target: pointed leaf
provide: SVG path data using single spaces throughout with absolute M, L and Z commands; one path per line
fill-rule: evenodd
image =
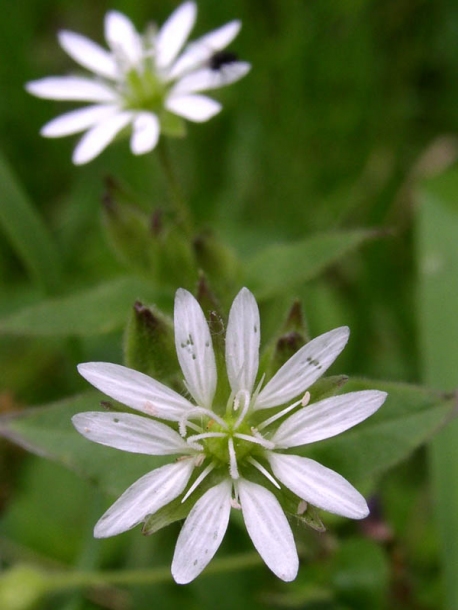
M 458 346 L 458 327 L 456 320 L 458 297 L 458 277 L 457 273 L 458 257 L 457 241 L 458 231 L 458 208 L 457 204 L 458 178 L 457 168 L 455 164 L 449 171 L 422 183 L 417 190 L 415 231 L 417 248 L 417 267 L 419 271 L 417 291 L 418 324 L 420 344 L 420 358 L 424 381 L 434 387 L 452 390 L 457 387 Z M 430 449 L 430 470 L 443 567 L 445 590 L 444 608 L 458 608 L 458 581 L 456 577 L 456 566 L 458 562 L 458 487 L 454 483 L 458 476 L 458 461 L 455 456 L 458 443 L 458 421 L 454 421 L 432 441 Z
M 91 336 L 108 333 L 120 329 L 124 326 L 129 310 L 136 298 L 149 299 L 157 298 L 157 294 L 150 286 L 133 276 L 119 278 L 98 286 L 84 290 L 62 297 L 46 300 L 21 310 L 0 320 L 0 333 L 13 335 L 36 336 Z
M 0 417 L 0 435 L 21 446 L 31 452 L 61 464 L 95 483 L 106 493 L 119 495 L 144 474 L 173 460 L 170 456 L 158 457 L 127 453 L 88 441 L 76 431 L 71 422 L 71 417 L 75 414 L 93 409 L 98 404 L 99 396 L 98 392 L 88 392 L 47 406 L 31 408 L 17 413 Z
M 378 235 L 376 231 L 362 230 L 350 231 L 312 236 L 293 244 L 274 245 L 263 250 L 247 263 L 245 279 L 246 284 L 256 295 L 257 299 L 263 299 L 284 293 L 288 289 L 316 277 L 330 265 L 338 261 L 345 255 Z
M 0 182 L 2 190 L 2 195 L 0 205 L 0 224 L 16 252 L 35 281 L 48 292 L 52 292 L 56 288 L 60 274 L 60 264 L 58 251 L 47 228 L 14 175 L 6 160 L 0 153 Z
M 313 458 L 347 478 L 357 487 L 361 481 L 369 481 L 378 476 L 407 457 L 457 414 L 456 398 L 440 392 L 417 386 L 400 383 L 369 380 L 351 380 L 345 385 L 345 390 L 352 391 L 375 389 L 387 392 L 388 396 L 385 402 L 376 413 L 354 428 L 338 436 L 293 450 L 294 453 Z

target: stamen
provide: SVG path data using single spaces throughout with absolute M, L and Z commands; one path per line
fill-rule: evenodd
M 260 392 L 265 379 L 265 373 L 264 373 L 261 378 L 252 396 L 252 401 L 254 405 L 256 404 L 256 400 L 258 395 Z
M 235 399 L 235 395 L 233 391 L 232 391 L 227 402 L 226 409 L 226 414 L 229 415 L 233 406 L 233 404 Z
M 238 479 L 240 475 L 239 474 L 237 466 L 237 462 L 233 439 L 229 437 L 228 445 L 230 462 L 229 463 L 229 467 L 230 475 L 232 479 Z
M 200 467 L 203 463 L 206 457 L 204 453 L 202 453 L 194 457 L 194 466 L 196 467 Z
M 293 404 L 274 415 L 269 418 L 263 422 L 257 425 L 258 430 L 262 430 L 288 413 L 298 406 L 302 404 L 302 399 Z
M 278 483 L 273 477 L 267 470 L 267 469 L 251 456 L 248 456 L 248 461 L 260 471 L 273 485 L 279 489 L 281 489 L 280 485 Z
M 308 506 L 308 503 L 304 500 L 300 500 L 298 504 L 297 510 L 297 514 L 299 515 L 303 515 L 306 511 Z
M 241 510 L 242 509 L 241 505 L 238 501 L 237 499 L 231 497 L 230 503 L 232 508 L 239 510 Z
M 181 503 L 184 503 L 192 493 L 204 479 L 214 468 L 215 466 L 215 462 L 211 462 L 198 477 L 191 486 L 183 498 L 182 497 Z
M 237 392 L 236 400 L 238 400 L 240 396 L 244 396 L 244 402 L 243 407 L 239 416 L 234 425 L 233 429 L 236 430 L 243 421 L 250 406 L 250 395 L 248 390 L 244 389 Z M 235 400 L 234 403 L 235 405 Z
M 309 391 L 306 391 L 301 401 L 301 406 L 303 407 L 307 406 L 310 400 L 311 396 Z
M 271 450 L 275 448 L 275 443 L 263 438 L 261 435 L 258 436 L 254 434 L 253 436 L 245 434 L 239 433 L 235 433 L 234 436 L 240 439 L 260 445 L 265 448 Z

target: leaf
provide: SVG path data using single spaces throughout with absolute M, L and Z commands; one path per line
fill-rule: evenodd
M 317 460 L 324 465 L 334 469 L 355 484 L 378 477 L 387 470 L 408 457 L 414 450 L 427 441 L 457 413 L 456 397 L 436 391 L 408 384 L 352 379 L 345 386 L 346 392 L 370 389 L 376 389 L 388 392 L 388 397 L 378 412 L 359 425 L 336 437 L 314 444 L 304 446 L 301 450 L 302 454 Z
M 163 458 L 127 453 L 88 441 L 76 431 L 71 422 L 71 417 L 78 412 L 97 410 L 101 393 L 92 391 L 51 404 L 47 406 L 31 408 L 18 413 L 0 416 L 0 435 L 14 442 L 30 452 L 59 463 L 94 483 L 108 494 L 119 495 L 139 477 L 171 460 L 170 455 Z
M 157 298 L 158 294 L 151 286 L 135 277 L 121 277 L 101 285 L 73 294 L 58 298 L 49 299 L 25 308 L 0 320 L 0 333 L 13 335 L 38 336 L 93 336 L 111 332 L 122 328 L 126 322 L 129 311 L 137 299 L 145 300 Z
M 417 258 L 419 271 L 418 284 L 418 323 L 424 381 L 433 386 L 452 390 L 457 387 L 458 353 L 458 327 L 457 323 L 458 295 L 458 204 L 458 171 L 456 167 L 446 173 L 422 183 L 417 190 Z M 458 563 L 458 488 L 455 483 L 458 477 L 458 464 L 456 449 L 458 445 L 458 420 L 433 439 L 430 450 L 431 471 L 437 522 L 441 545 L 446 601 L 443 607 L 458 608 L 458 582 L 456 578 L 456 567 Z
M 58 284 L 60 275 L 59 255 L 56 247 L 47 228 L 25 193 L 21 187 L 4 157 L 0 154 L 0 182 L 2 189 L 2 194 L 0 204 L 0 224 L 16 252 L 35 281 L 48 292 L 52 292 Z
M 258 298 L 263 299 L 284 293 L 285 290 L 303 282 L 308 281 L 322 273 L 326 267 L 338 261 L 344 256 L 370 239 L 381 234 L 373 230 L 355 230 L 351 231 L 325 234 L 309 237 L 299 242 L 291 244 L 275 244 L 263 250 L 247 263 L 245 273 L 245 282 Z

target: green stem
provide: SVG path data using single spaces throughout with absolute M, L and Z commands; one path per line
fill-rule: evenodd
M 48 591 L 52 592 L 72 588 L 84 588 L 93 586 L 116 585 L 131 585 L 154 584 L 171 581 L 172 579 L 169 566 L 160 568 L 136 570 L 88 572 L 55 573 L 49 578 Z M 255 552 L 233 555 L 213 561 L 201 576 L 208 576 L 219 573 L 244 569 L 261 565 L 262 561 L 259 555 Z
M 192 221 L 189 208 L 183 196 L 182 191 L 174 170 L 165 138 L 161 138 L 157 147 L 160 164 L 166 179 L 168 187 L 170 199 L 177 222 L 185 231 L 188 235 L 192 235 Z

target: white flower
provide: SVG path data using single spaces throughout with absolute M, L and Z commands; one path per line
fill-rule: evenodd
M 335 329 L 312 340 L 291 357 L 265 385 L 263 376 L 257 383 L 260 336 L 259 309 L 251 292 L 244 287 L 234 300 L 228 319 L 225 354 L 228 379 L 217 379 L 217 366 L 209 328 L 199 304 L 189 292 L 180 288 L 176 293 L 174 318 L 176 349 L 189 399 L 144 374 L 115 364 L 91 363 L 79 365 L 79 372 L 97 389 L 142 414 L 99 412 L 82 413 L 75 416 L 73 422 L 78 431 L 90 440 L 125 451 L 154 455 L 180 455 L 174 462 L 156 469 L 139 479 L 108 509 L 95 526 L 95 537 L 108 537 L 130 529 L 175 499 L 197 498 L 178 537 L 171 572 L 178 583 L 188 583 L 199 575 L 217 551 L 227 528 L 231 507 L 241 509 L 246 526 L 254 545 L 269 568 L 281 579 L 291 582 L 297 574 L 298 558 L 292 532 L 281 505 L 282 494 L 288 493 L 300 507 L 306 503 L 348 518 L 361 519 L 369 514 L 366 501 L 353 486 L 337 473 L 310 459 L 283 451 L 337 435 L 364 420 L 376 411 L 385 400 L 386 393 L 378 391 L 360 391 L 324 399 L 308 406 L 310 395 L 306 390 L 325 372 L 345 346 L 349 335 L 347 326 Z M 230 386 L 229 396 L 221 397 L 228 381 Z
M 61 47 L 80 65 L 94 73 L 93 77 L 79 76 L 49 77 L 28 83 L 26 87 L 29 92 L 41 98 L 71 101 L 89 102 L 93 105 L 66 113 L 47 123 L 40 132 L 47 137 L 59 137 L 86 131 L 74 151 L 73 160 L 75 164 L 82 164 L 91 160 L 107 147 L 118 134 L 126 129 L 131 131 L 130 146 L 133 153 L 137 155 L 151 151 L 156 146 L 161 132 L 171 135 L 183 133 L 182 118 L 197 122 L 207 121 L 221 110 L 221 104 L 199 92 L 217 88 L 235 82 L 251 69 L 248 63 L 237 60 L 234 54 L 222 51 L 238 34 L 241 24 L 238 20 L 230 22 L 187 45 L 179 56 L 194 24 L 197 11 L 195 3 L 187 1 L 177 8 L 159 30 L 152 27 L 141 37 L 129 19 L 118 11 L 109 11 L 105 18 L 105 35 L 109 51 L 81 35 L 70 31 L 61 31 L 58 36 Z

